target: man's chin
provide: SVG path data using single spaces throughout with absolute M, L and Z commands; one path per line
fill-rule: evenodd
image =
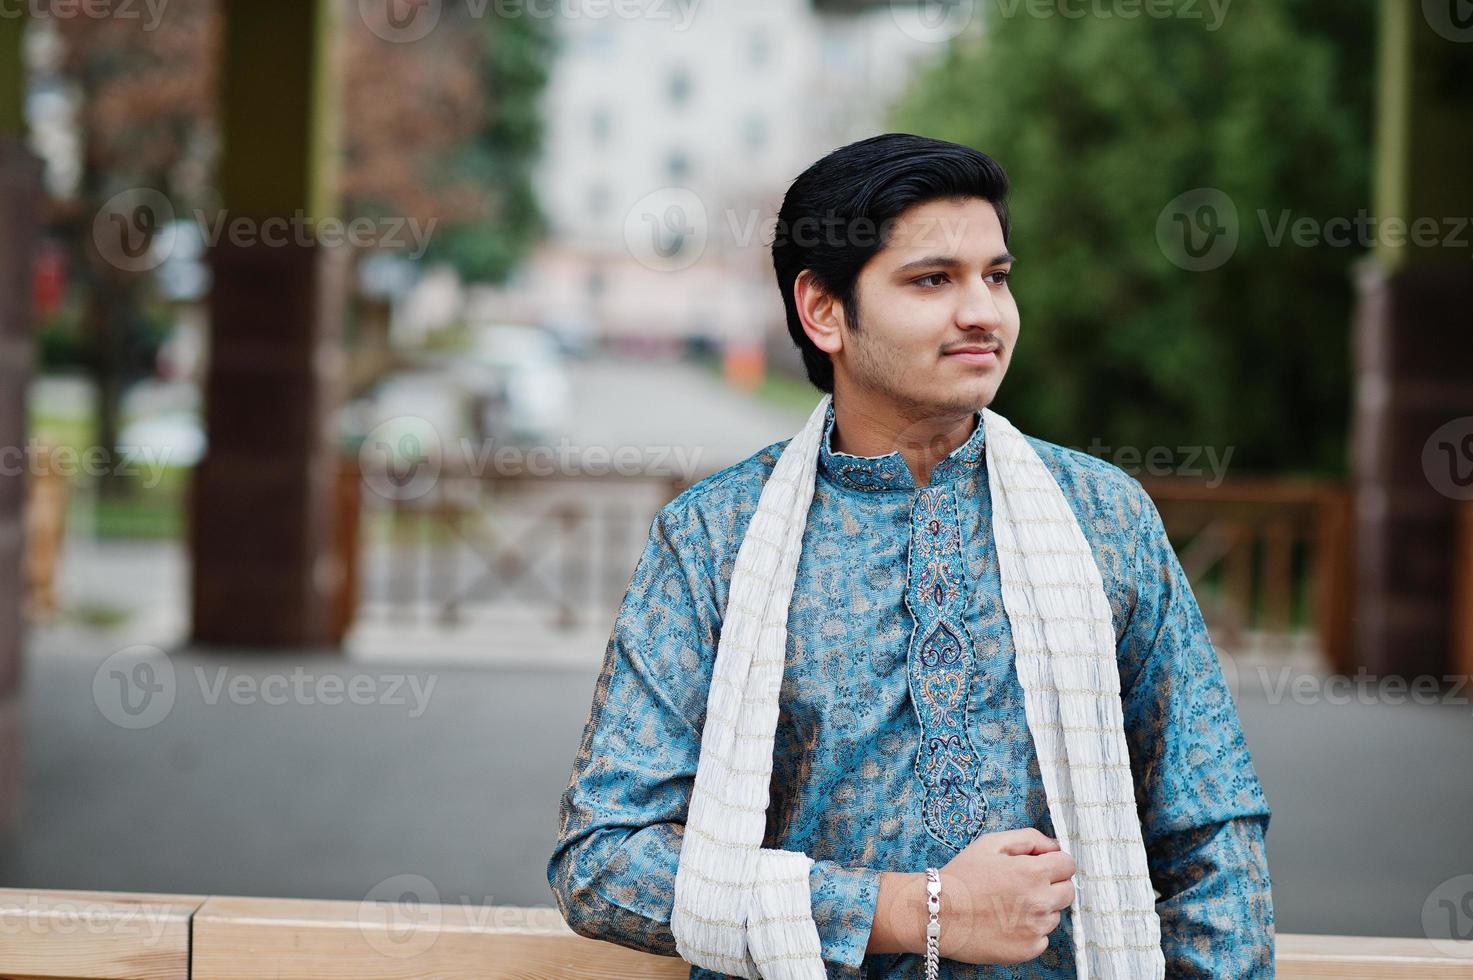
M 975 383 L 958 386 L 949 393 L 950 397 L 938 402 L 937 409 L 955 413 L 974 412 L 987 407 L 994 401 L 999 385 L 999 379 L 980 379 Z M 939 389 L 931 395 L 933 400 L 941 393 Z
M 912 403 L 924 409 L 924 416 L 937 418 L 967 415 L 982 410 L 992 403 L 995 393 L 995 386 L 989 386 L 985 391 L 976 389 L 948 392 L 936 389 L 926 392 L 918 393 Z

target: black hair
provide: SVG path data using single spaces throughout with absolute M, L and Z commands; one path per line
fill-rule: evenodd
M 935 200 L 972 197 L 988 200 L 997 212 L 1005 242 L 1011 230 L 1007 203 L 1008 179 L 1002 167 L 988 155 L 967 146 L 911 134 L 891 133 L 871 137 L 836 149 L 806 169 L 789 187 L 778 214 L 772 246 L 773 264 L 784 303 L 789 333 L 800 351 L 810 381 L 820 390 L 832 394 L 834 373 L 829 355 L 815 346 L 803 331 L 794 296 L 794 282 L 805 268 L 825 290 L 840 301 L 850 326 L 858 326 L 857 278 L 864 265 L 887 245 L 894 222 L 906 209 Z

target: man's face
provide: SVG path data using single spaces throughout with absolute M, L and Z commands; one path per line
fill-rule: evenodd
M 1006 371 L 1019 333 L 1019 314 L 1008 280 L 1012 264 L 997 215 L 991 202 L 976 198 L 932 201 L 906 210 L 894 221 L 888 245 L 866 263 L 857 280 L 859 330 L 843 328 L 841 349 L 834 353 L 835 395 L 869 403 L 887 403 L 911 418 L 969 413 L 991 404 Z M 992 353 L 961 353 L 973 349 Z

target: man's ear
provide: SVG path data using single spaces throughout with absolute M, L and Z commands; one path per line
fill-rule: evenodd
M 805 269 L 796 277 L 793 288 L 796 309 L 805 333 L 814 345 L 824 352 L 832 355 L 841 351 L 843 346 L 842 330 L 845 326 L 843 305 L 823 287 L 811 271 Z

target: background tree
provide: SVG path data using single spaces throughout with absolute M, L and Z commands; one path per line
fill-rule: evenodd
M 1024 428 L 1067 445 L 1232 447 L 1234 468 L 1343 473 L 1350 398 L 1351 268 L 1361 248 L 1271 242 L 1283 219 L 1350 217 L 1369 205 L 1368 170 L 1374 3 L 1369 0 L 1238 0 L 1215 31 L 1199 18 L 1028 17 L 1026 5 L 984 4 L 985 30 L 962 36 L 910 90 L 893 112 L 894 128 L 969 144 L 997 157 L 1013 179 L 1015 290 L 1024 318 L 1019 352 L 998 405 Z M 1220 190 L 1236 211 L 1240 240 L 1225 263 L 1195 272 L 1178 267 L 1156 233 L 1168 202 L 1199 187 Z
M 129 384 L 149 372 L 163 326 L 153 314 L 151 274 L 119 268 L 100 248 L 93 231 L 94 219 L 115 195 L 143 187 L 160 191 L 178 207 L 198 206 L 206 190 L 207 168 L 215 140 L 212 95 L 215 90 L 219 19 L 213 2 L 174 5 L 153 30 L 143 30 L 137 17 L 95 15 L 54 18 L 57 43 L 56 76 L 52 81 L 76 104 L 81 168 L 75 197 L 52 203 L 52 232 L 66 250 L 82 296 L 78 351 L 97 392 L 95 440 L 108 459 L 98 490 L 113 496 L 129 487 L 111 463 L 117 449 L 122 399 Z
M 530 180 L 542 141 L 536 102 L 545 83 L 552 46 L 551 23 L 536 17 L 497 17 L 495 7 L 450 1 L 438 26 L 424 39 L 403 45 L 383 41 L 362 22 L 356 0 L 343 0 L 345 148 L 342 178 L 345 218 L 386 216 L 437 221 L 427 261 L 448 261 L 470 280 L 501 281 L 529 249 L 543 227 Z M 137 17 L 91 15 L 50 19 L 57 48 L 43 79 L 75 105 L 80 174 L 74 196 L 51 202 L 51 235 L 68 252 L 78 321 L 60 328 L 76 335 L 75 343 L 47 342 L 43 350 L 75 353 L 98 391 L 96 442 L 111 454 L 117 445 L 122 397 L 128 386 L 148 373 L 170 315 L 154 294 L 152 273 L 123 271 L 99 254 L 92 232 L 93 219 L 114 195 L 143 187 L 164 193 L 179 216 L 216 207 L 212 182 L 218 145 L 217 100 L 222 13 L 216 0 L 171 0 L 157 25 L 145 31 Z M 127 489 L 125 481 L 104 480 L 104 493 Z
M 351 32 L 348 65 L 348 146 L 345 191 L 353 214 L 413 217 L 437 222 L 425 260 L 448 262 L 468 281 L 503 282 L 540 236 L 545 225 L 534 195 L 531 173 L 541 151 L 543 130 L 538 105 L 553 55 L 553 33 L 548 19 L 530 16 L 497 17 L 493 6 L 473 17 L 470 5 L 461 0 L 447 8 L 438 28 L 422 41 L 403 45 L 383 40 L 357 22 Z

